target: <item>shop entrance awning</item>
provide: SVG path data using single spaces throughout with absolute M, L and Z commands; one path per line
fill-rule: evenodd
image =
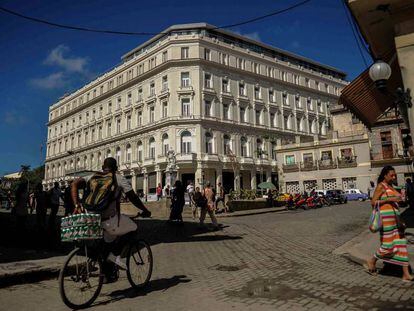
M 392 74 L 390 78 L 387 82 L 387 89 L 384 91 L 380 91 L 376 88 L 374 83 L 369 76 L 369 67 L 348 85 L 343 89 L 338 103 L 341 104 L 348 109 L 369 128 L 371 128 L 382 114 L 389 108 L 395 106 L 395 92 L 397 88 L 402 86 L 402 83 L 400 69 L 395 51 L 382 58 L 391 66 Z

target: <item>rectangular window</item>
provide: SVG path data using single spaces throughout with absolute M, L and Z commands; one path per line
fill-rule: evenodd
M 116 132 L 118 135 L 121 131 L 121 121 L 119 118 L 116 122 Z
M 282 96 L 282 101 L 283 105 L 287 106 L 289 105 L 288 102 L 288 98 L 286 93 L 283 93 Z
M 182 47 L 181 50 L 181 59 L 188 59 L 189 57 L 189 48 L 187 47 Z
M 112 126 L 111 122 L 108 122 L 108 125 L 106 129 L 106 136 L 109 137 L 111 136 L 112 132 Z
M 221 56 L 222 56 L 221 59 L 221 63 L 225 65 L 228 65 L 228 55 L 224 53 L 222 53 Z
M 275 101 L 274 98 L 275 100 L 274 95 L 274 91 L 273 90 L 269 90 L 269 100 L 270 102 L 274 102 Z
M 229 114 L 229 105 L 227 104 L 223 104 L 223 118 L 224 120 L 228 120 L 230 119 Z
M 245 60 L 241 58 L 238 58 L 237 63 L 238 68 L 242 70 L 245 70 Z
M 207 100 L 205 100 L 205 116 L 210 117 L 211 115 L 211 108 L 212 106 L 211 101 Z
M 293 155 L 286 155 L 285 158 L 285 164 L 288 165 L 294 165 L 296 163 L 295 158 L 295 156 Z
M 313 154 L 311 153 L 304 153 L 303 156 L 303 161 L 305 165 L 313 165 Z
M 162 79 L 162 90 L 163 92 L 168 90 L 168 76 L 163 76 Z
M 131 128 L 131 115 L 128 115 L 126 119 L 127 123 L 126 121 L 127 125 L 127 130 L 130 130 Z
M 261 93 L 260 86 L 255 86 L 254 91 L 255 100 L 256 99 L 261 99 Z
M 332 151 L 328 150 L 329 151 L 322 151 L 321 154 L 321 160 L 324 162 L 332 161 Z
M 102 126 L 99 126 L 98 129 L 98 139 L 102 139 Z
M 117 110 L 121 109 L 121 104 L 122 100 L 120 96 L 117 100 L 117 104 L 116 108 Z
M 305 86 L 310 87 L 310 82 L 309 78 L 305 78 Z
M 222 81 L 222 92 L 229 92 L 229 84 L 228 80 L 223 78 Z
M 151 123 L 155 121 L 155 107 L 153 106 L 149 108 L 149 120 Z
M 256 110 L 255 113 L 256 120 L 255 118 L 255 120 L 257 125 L 261 124 L 261 112 L 260 110 Z
M 102 84 L 100 87 L 100 95 L 102 95 L 104 91 L 104 87 Z
M 204 59 L 210 61 L 211 59 L 211 51 L 208 49 L 204 49 Z
M 127 104 L 128 106 L 132 104 L 132 94 L 130 93 L 128 93 L 127 98 Z
M 317 81 L 315 81 L 315 88 L 318 90 L 320 90 L 320 83 Z
M 182 72 L 181 75 L 181 87 L 189 87 L 190 85 L 190 77 L 189 72 Z
M 312 102 L 310 98 L 308 98 L 307 101 L 307 109 L 311 111 L 313 111 L 313 107 Z
M 162 54 L 162 62 L 166 62 L 168 60 L 168 56 L 167 51 L 164 51 Z
M 137 125 L 140 126 L 142 125 L 142 111 L 138 111 L 137 114 Z
M 143 100 L 143 90 L 141 86 L 138 90 L 138 92 L 137 101 L 139 102 Z
M 246 94 L 245 84 L 243 83 L 239 83 L 239 95 L 241 96 L 245 96 Z
M 341 159 L 348 160 L 352 160 L 353 155 L 352 148 L 343 148 L 345 149 L 340 149 L 340 151 Z
M 213 87 L 212 82 L 212 75 L 209 73 L 205 73 L 204 78 L 204 84 L 205 88 L 207 88 L 211 89 Z
M 270 113 L 270 125 L 271 127 L 275 127 L 275 113 Z
M 301 106 L 300 99 L 300 98 L 297 94 L 295 97 L 295 107 L 298 108 L 302 108 Z
M 150 85 L 149 90 L 150 96 L 154 96 L 155 94 L 155 82 L 151 82 Z
M 191 114 L 190 103 L 190 99 L 188 98 L 183 98 L 182 101 L 182 115 L 185 116 L 190 116 Z
M 246 122 L 246 109 L 244 107 L 240 107 L 240 122 Z
M 167 102 L 163 102 L 162 107 L 162 117 L 164 118 L 168 117 L 168 104 Z

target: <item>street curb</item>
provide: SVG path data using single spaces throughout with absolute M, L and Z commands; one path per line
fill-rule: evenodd
M 54 268 L 46 267 L 48 268 L 43 268 L 35 270 L 30 270 L 16 273 L 1 275 L 0 278 L 0 288 L 3 288 L 16 285 L 32 283 L 36 283 L 45 280 L 56 278 L 56 280 L 58 276 L 61 268 L 52 267 Z
M 236 217 L 240 217 L 253 215 L 257 215 L 271 213 L 282 212 L 286 212 L 287 210 L 286 208 L 280 209 L 282 208 L 270 208 L 272 209 L 264 210 L 257 210 L 259 211 L 252 210 L 248 212 L 244 212 L 241 214 L 237 214 L 237 212 L 230 213 L 224 214 L 216 214 L 216 217 L 219 218 Z

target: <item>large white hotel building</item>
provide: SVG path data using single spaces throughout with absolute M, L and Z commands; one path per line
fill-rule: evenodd
M 44 184 L 49 187 L 54 181 L 65 182 L 82 171 L 99 169 L 105 157 L 112 156 L 118 160 L 120 171 L 131 180 L 134 190 L 153 193 L 158 182 L 164 184 L 167 161 L 166 152 L 171 149 L 175 151 L 179 169 L 178 176 L 184 183 L 192 179 L 197 185 L 208 181 L 213 185 L 222 182 L 225 187 L 234 189 L 245 188 L 255 188 L 260 181 L 272 181 L 277 184 L 278 164 L 276 160 L 277 149 L 283 144 L 314 139 L 314 135 L 326 136 L 330 123 L 329 107 L 337 102 L 341 90 L 346 84 L 344 73 L 336 69 L 231 32 L 203 23 L 172 26 L 123 56 L 121 64 L 69 95 L 65 96 L 49 108 L 46 166 Z

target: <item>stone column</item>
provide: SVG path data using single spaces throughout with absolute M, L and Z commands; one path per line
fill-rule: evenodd
M 218 168 L 216 168 L 216 191 L 218 188 L 218 184 L 221 183 L 222 185 L 222 168 L 220 167 Z
M 255 167 L 251 169 L 251 189 L 256 189 L 257 187 L 256 173 L 256 169 Z
M 240 172 L 239 168 L 236 168 L 235 172 L 234 181 L 234 189 L 235 191 L 239 191 L 240 189 Z
M 197 168 L 195 171 L 195 187 L 199 186 L 201 190 L 203 187 L 202 182 L 203 184 L 202 175 L 202 169 L 203 171 L 201 164 L 199 164 L 198 163 Z
M 156 166 L 156 185 L 158 188 L 158 184 L 162 184 L 162 172 L 159 167 L 160 166 Z

